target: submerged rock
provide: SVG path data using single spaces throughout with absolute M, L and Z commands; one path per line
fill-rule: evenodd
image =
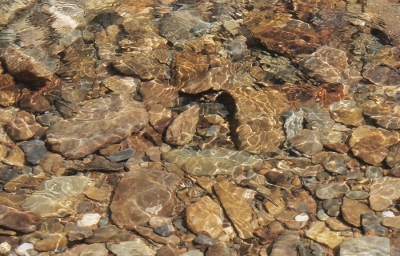
M 131 94 L 122 94 L 118 95 L 111 95 L 107 97 L 87 101 L 85 105 L 75 110 L 78 113 L 70 119 L 60 121 L 48 128 L 46 135 L 47 139 L 46 141 L 50 146 L 53 151 L 57 152 L 66 157 L 75 159 L 83 157 L 111 144 L 120 142 L 127 137 L 133 132 L 137 132 L 146 126 L 148 122 L 148 115 L 142 103 L 134 101 Z
M 382 256 L 390 255 L 390 240 L 389 238 L 373 236 L 374 237 L 364 237 L 352 238 L 343 242 L 340 246 L 340 255 L 348 255 L 367 256 L 371 255 Z

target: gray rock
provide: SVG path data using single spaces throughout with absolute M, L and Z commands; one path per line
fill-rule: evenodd
M 167 224 L 164 224 L 160 226 L 153 229 L 154 233 L 155 233 L 161 236 L 166 237 L 170 236 L 171 234 L 170 232 Z
M 298 135 L 303 128 L 304 116 L 304 112 L 301 108 L 296 110 L 288 110 L 283 112 L 281 116 L 285 119 L 284 128 L 286 133 L 287 141 L 286 139 L 285 145 L 288 143 L 287 140 L 295 136 L 296 135 Z
M 298 232 L 286 231 L 280 235 L 274 243 L 273 246 L 270 256 L 283 256 L 281 255 L 289 256 L 294 256 L 298 253 L 296 253 L 296 248 L 300 240 L 300 238 L 298 234 Z
M 352 238 L 341 243 L 340 248 L 340 256 L 372 256 L 370 255 L 379 256 L 386 256 L 390 255 L 390 239 L 388 238 L 374 236 L 372 237 L 366 237 Z
M 207 236 L 203 234 L 198 235 L 194 240 L 197 243 L 202 245 L 206 245 L 209 246 L 214 244 L 218 242 L 218 239 L 212 238 Z
M 378 216 L 374 214 L 365 214 L 361 215 L 361 224 L 366 235 L 370 234 L 371 235 L 385 237 L 383 236 L 388 236 L 389 232 L 389 229 L 381 225 L 383 218 L 382 216 Z
M 132 157 L 133 157 L 136 152 L 137 151 L 131 148 L 127 148 L 127 149 L 120 151 L 108 156 L 105 157 L 112 162 L 120 162 L 128 159 Z
M 47 156 L 47 151 L 44 142 L 39 140 L 33 140 L 22 143 L 20 146 L 24 152 L 26 157 L 26 160 L 31 163 L 35 165 L 39 164 L 40 160 L 45 157 Z

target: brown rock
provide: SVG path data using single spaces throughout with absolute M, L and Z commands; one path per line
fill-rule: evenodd
M 350 141 L 350 143 L 354 143 L 352 150 L 355 156 L 359 157 L 365 162 L 376 166 L 381 164 L 381 163 L 389 153 L 389 147 L 395 144 L 400 141 L 399 133 L 395 132 L 390 132 L 386 130 L 361 126 L 353 132 L 352 138 L 355 141 Z
M 234 252 L 232 250 L 226 243 L 222 242 L 218 242 L 218 243 L 212 245 L 208 247 L 208 249 L 205 254 L 205 256 L 234 256 Z
M 293 147 L 294 147 L 301 152 L 311 156 L 320 151 L 323 149 L 323 145 L 320 141 L 320 136 L 318 131 L 312 131 L 307 129 L 303 129 L 296 135 L 290 138 L 289 141 Z
M 346 225 L 337 219 L 335 218 L 329 218 L 325 221 L 329 228 L 330 228 L 335 231 L 342 231 L 351 230 L 351 227 Z
M 362 226 L 361 225 L 361 215 L 364 214 L 374 214 L 374 210 L 373 212 L 366 204 L 362 203 L 357 200 L 352 200 L 345 197 L 343 199 L 342 207 L 341 205 L 342 216 L 345 221 L 353 226 L 358 227 Z
M 161 247 L 158 251 L 157 249 L 157 253 L 156 256 L 179 256 L 179 253 L 177 249 L 172 248 L 169 246 L 165 246 Z
M 90 187 L 85 191 L 85 195 L 89 198 L 100 202 L 105 202 L 110 201 L 112 190 L 111 186 L 103 184 L 101 187 Z
M 400 129 L 400 105 L 398 104 L 388 103 L 384 102 L 378 105 L 375 101 L 369 100 L 364 108 L 364 114 L 374 120 L 375 120 L 376 124 L 381 127 L 390 130 L 396 130 Z
M 8 134 L 13 141 L 27 140 L 40 133 L 44 130 L 43 129 L 41 125 L 35 121 L 35 119 L 32 115 L 25 111 L 20 111 L 12 121 L 8 124 L 7 128 Z
M 364 118 L 363 118 L 362 114 L 363 110 L 362 109 L 357 107 L 355 101 L 351 100 L 342 100 L 344 101 L 336 102 L 330 105 L 330 112 L 333 119 L 337 122 L 343 123 L 343 124 L 347 125 L 356 126 L 357 127 L 365 124 Z
M 382 225 L 389 227 L 396 228 L 396 229 L 400 229 L 400 216 L 397 216 L 393 217 L 389 217 L 383 218 L 382 223 Z
M 370 65 L 364 72 L 362 75 L 373 83 L 378 85 L 381 86 L 399 86 L 400 84 L 400 78 L 398 74 L 397 70 L 389 68 L 390 67 L 380 66 Z
M 13 192 L 24 186 L 27 181 L 30 180 L 31 176 L 28 174 L 22 174 L 6 183 L 4 186 L 4 190 L 8 192 Z
M 0 206 L 0 225 L 9 229 L 26 233 L 30 233 L 37 230 L 37 225 L 41 224 L 45 220 L 41 216 L 35 213 L 31 212 L 25 212 L 19 211 L 13 208 L 1 205 Z
M 110 207 L 112 213 L 111 218 L 119 228 L 133 229 L 140 225 L 146 224 L 152 215 L 168 217 L 171 215 L 174 209 L 175 202 L 173 193 L 180 180 L 178 176 L 174 174 L 156 170 L 148 169 L 140 169 L 127 172 L 116 188 L 113 201 Z M 131 212 L 135 212 L 134 216 Z
M 275 256 L 285 255 L 289 256 L 295 256 L 296 254 L 296 248 L 299 242 L 300 237 L 299 236 L 297 232 L 290 231 L 286 231 L 279 235 L 278 239 L 274 242 L 270 256 Z
M 172 107 L 176 106 L 176 101 L 179 97 L 177 88 L 168 84 L 162 82 L 158 80 L 153 80 L 148 82 L 143 82 L 140 87 L 140 93 L 142 96 L 143 103 L 146 107 L 146 109 L 149 109 L 156 104 L 159 104 L 166 108 L 168 107 Z
M 312 227 L 307 230 L 306 229 L 305 236 L 309 238 L 327 246 L 332 249 L 338 246 L 342 241 L 344 237 L 340 236 L 338 232 L 331 231 L 330 229 L 325 226 L 324 222 L 316 222 Z
M 370 188 L 370 196 L 369 200 L 371 209 L 377 211 L 384 211 L 389 207 L 394 204 L 394 200 L 398 200 L 400 197 L 400 178 L 394 177 L 390 177 L 381 177 L 374 180 Z
M 315 200 L 305 191 L 302 191 L 301 193 L 294 198 L 290 198 L 290 197 L 286 199 L 288 207 L 302 213 L 307 213 L 312 216 L 316 214 L 317 204 Z
M 200 108 L 198 105 L 194 105 L 187 110 L 183 112 L 171 123 L 166 132 L 165 139 L 166 143 L 179 146 L 185 145 L 191 141 L 196 130 L 196 126 L 199 119 L 199 112 Z
M 23 88 L 21 93 L 18 99 L 18 106 L 22 109 L 29 112 L 36 113 L 34 114 L 41 113 L 51 110 L 50 106 L 50 102 L 44 97 L 42 92 L 40 91 L 31 91 L 25 88 Z
M 87 101 L 85 105 L 75 110 L 78 113 L 73 117 L 66 120 L 62 120 L 51 126 L 47 131 L 47 138 L 46 142 L 51 146 L 52 150 L 68 158 L 80 158 L 110 144 L 117 143 L 129 136 L 133 132 L 137 132 L 146 126 L 148 122 L 148 115 L 144 108 L 143 104 L 132 99 L 132 95 L 126 94 L 118 94 L 116 95 L 111 95 L 105 98 L 100 98 L 93 100 Z
M 0 193 L 0 205 L 7 206 L 11 208 L 13 208 L 17 210 L 20 210 L 20 205 L 25 201 L 26 197 L 24 194 L 18 194 L 4 193 Z
M 24 167 L 25 165 L 25 155 L 23 151 L 17 146 L 12 146 L 8 152 L 8 153 L 7 157 L 3 160 L 3 163 L 10 165 L 13 165 L 19 167 Z
M 208 196 L 200 197 L 200 200 L 193 204 L 189 205 L 186 209 L 186 221 L 188 226 L 191 231 L 197 234 L 200 234 L 204 231 L 213 238 L 218 238 L 223 232 L 222 226 L 224 218 L 222 208 Z
M 67 246 L 68 241 L 64 234 L 53 234 L 37 242 L 34 246 L 35 250 L 40 251 L 52 251 L 57 249 L 58 248 L 62 248 L 66 246 Z
M 124 241 L 128 241 L 132 234 L 127 231 L 122 230 L 113 225 L 107 225 L 94 230 L 93 231 L 93 235 L 89 237 L 84 240 L 85 243 L 98 243 Z
M 121 145 L 119 144 L 113 144 L 105 148 L 99 150 L 99 153 L 104 156 L 112 155 L 113 154 L 119 151 L 121 147 Z
M 135 228 L 136 233 L 137 232 L 144 237 L 145 237 L 152 240 L 152 241 L 163 244 L 170 244 L 177 245 L 182 241 L 176 236 L 163 237 L 153 232 L 153 229 L 139 226 Z
M 239 237 L 243 239 L 247 239 L 253 237 L 252 211 L 251 207 L 243 197 L 244 190 L 243 189 L 232 184 L 227 181 L 222 181 L 217 183 L 214 187 L 215 192 L 220 200 L 225 211 L 231 221 L 234 225 L 238 233 Z
M 5 75 L 0 75 L 0 104 L 2 107 L 6 107 L 11 106 L 15 104 L 17 99 L 18 93 L 14 80 L 12 76 L 8 74 L 3 74 Z

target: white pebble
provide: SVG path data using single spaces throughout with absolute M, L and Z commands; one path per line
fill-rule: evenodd
M 295 221 L 301 222 L 306 221 L 310 220 L 309 219 L 309 217 L 306 213 L 302 213 L 300 214 L 295 217 Z
M 383 211 L 382 214 L 382 216 L 387 217 L 395 217 L 394 213 L 391 211 Z
M 93 225 L 97 225 L 97 224 L 100 220 L 101 219 L 101 215 L 97 213 L 93 213 L 95 214 L 87 214 L 83 215 L 82 219 L 77 222 L 77 225 L 82 227 L 85 226 L 89 226 L 89 227 Z
M 34 247 L 34 245 L 30 243 L 24 243 L 22 244 L 16 249 L 15 250 L 16 253 L 21 256 L 30 256 L 30 255 L 27 251 L 27 250 L 35 248 Z
M 0 242 L 0 254 L 3 255 L 4 255 L 11 251 L 11 245 L 6 242 L 2 242 L 1 244 Z

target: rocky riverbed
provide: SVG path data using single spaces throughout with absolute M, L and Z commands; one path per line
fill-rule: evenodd
M 109 255 L 212 256 L 257 255 L 263 256 L 400 255 L 400 23 L 400 6 L 397 0 L 240 0 L 231 1 L 219 0 L 137 0 L 14 0 L 0 5 L 0 254 L 34 256 L 105 256 Z

